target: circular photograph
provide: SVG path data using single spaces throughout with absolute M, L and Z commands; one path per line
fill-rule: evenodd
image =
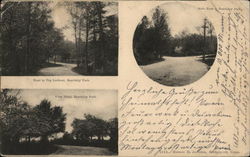
M 217 40 L 215 30 L 211 21 L 197 9 L 188 5 L 180 3 L 168 3 L 156 7 L 150 11 L 147 15 L 143 16 L 135 31 L 133 39 L 133 50 L 136 61 L 140 67 L 149 78 L 161 84 L 168 86 L 183 86 L 194 82 L 201 78 L 210 68 L 215 60 L 217 48 Z

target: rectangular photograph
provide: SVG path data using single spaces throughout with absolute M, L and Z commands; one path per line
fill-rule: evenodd
M 61 2 L 56 1 L 31 2 L 14 2 L 0 1 L 0 24 L 0 75 L 3 76 L 118 76 L 118 2 L 113 2 L 90 1 L 74 2 L 67 1 Z
M 117 94 L 117 90 L 75 90 L 43 89 L 1 89 L 0 96 L 1 100 L 0 111 L 0 153 L 4 155 L 118 155 L 118 117 L 117 105 L 118 101 Z

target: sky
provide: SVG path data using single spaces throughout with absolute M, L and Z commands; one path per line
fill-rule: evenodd
M 199 10 L 192 6 L 181 3 L 175 2 L 166 3 L 159 6 L 163 9 L 168 13 L 170 29 L 173 36 L 177 35 L 181 32 L 185 30 L 186 30 L 190 33 L 199 33 L 197 29 L 197 27 L 202 25 L 203 20 L 205 17 Z M 63 29 L 63 33 L 65 37 L 66 40 L 74 41 L 74 33 L 73 28 L 66 26 L 70 26 L 71 22 L 71 18 L 65 7 L 61 5 L 58 5 L 58 2 L 51 2 L 49 6 L 51 7 L 52 11 L 51 15 L 52 19 L 55 23 L 55 27 L 60 29 L 63 28 L 67 27 L 69 29 Z M 118 13 L 118 9 L 117 4 L 115 4 L 104 8 L 106 11 L 105 15 L 107 16 L 111 15 L 116 14 Z M 152 15 L 153 11 L 148 15 Z
M 173 3 L 166 3 L 162 5 L 160 5 L 160 9 L 161 8 L 168 14 L 169 20 L 168 24 L 169 24 L 172 36 L 178 35 L 180 33 L 185 30 L 186 30 L 190 33 L 199 33 L 197 29 L 195 29 L 199 26 L 201 26 L 205 17 L 206 16 L 199 11 L 199 10 L 192 6 L 181 3 L 175 2 L 171 2 Z M 152 15 L 152 14 L 154 11 L 153 9 L 152 11 L 149 15 L 153 16 Z
M 59 106 L 63 107 L 63 112 L 67 114 L 66 118 L 66 131 L 70 132 L 72 129 L 71 124 L 75 117 L 76 118 L 83 119 L 84 113 L 88 113 L 94 115 L 103 119 L 108 120 L 111 118 L 114 118 L 118 116 L 117 105 L 117 90 L 85 90 L 87 89 L 80 90 L 76 89 L 72 90 L 64 89 L 22 89 L 19 95 L 23 101 L 27 103 L 32 106 L 38 105 L 44 98 L 52 102 L 52 106 Z
M 72 41 L 76 40 L 74 38 L 74 32 L 73 28 L 69 27 L 71 23 L 71 18 L 70 14 L 69 14 L 64 6 L 58 4 L 60 3 L 57 2 L 53 2 L 49 4 L 49 8 L 50 6 L 52 10 L 51 17 L 52 15 L 52 19 L 55 23 L 55 27 L 60 29 L 63 28 L 67 27 L 69 29 L 63 29 L 63 33 L 65 37 L 66 40 Z M 114 15 L 114 14 L 118 14 L 118 8 L 117 3 L 112 4 L 114 5 L 110 5 L 104 8 L 105 12 L 106 10 L 105 16 Z

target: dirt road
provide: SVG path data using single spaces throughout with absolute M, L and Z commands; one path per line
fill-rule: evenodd
M 106 148 L 95 147 L 79 146 L 75 146 L 61 145 L 57 145 L 57 146 L 59 149 L 54 153 L 50 155 L 114 155 L 116 154 L 110 151 Z
M 73 71 L 72 72 L 72 68 L 76 67 L 76 64 L 73 64 L 58 62 L 55 63 L 59 65 L 60 66 L 53 67 L 49 67 L 40 69 L 37 74 L 40 76 L 79 76 L 81 75 L 77 73 Z
M 144 66 L 140 66 L 147 75 L 148 76 L 155 81 L 168 86 L 179 86 L 186 85 L 195 81 L 202 77 L 208 70 L 208 66 L 200 61 L 198 60 L 201 59 L 197 56 L 185 57 L 165 57 L 167 56 L 163 57 L 165 60 L 161 62 L 156 63 Z

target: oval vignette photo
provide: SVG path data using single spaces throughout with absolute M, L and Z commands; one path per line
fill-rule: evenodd
M 178 3 L 165 3 L 154 8 L 146 15 L 142 17 L 135 31 L 133 39 L 133 51 L 137 63 L 146 75 L 153 80 L 163 85 L 170 86 L 182 86 L 187 85 L 196 81 L 209 71 L 215 59 L 217 50 L 217 40 L 214 27 L 210 20 L 197 9 L 189 5 Z

